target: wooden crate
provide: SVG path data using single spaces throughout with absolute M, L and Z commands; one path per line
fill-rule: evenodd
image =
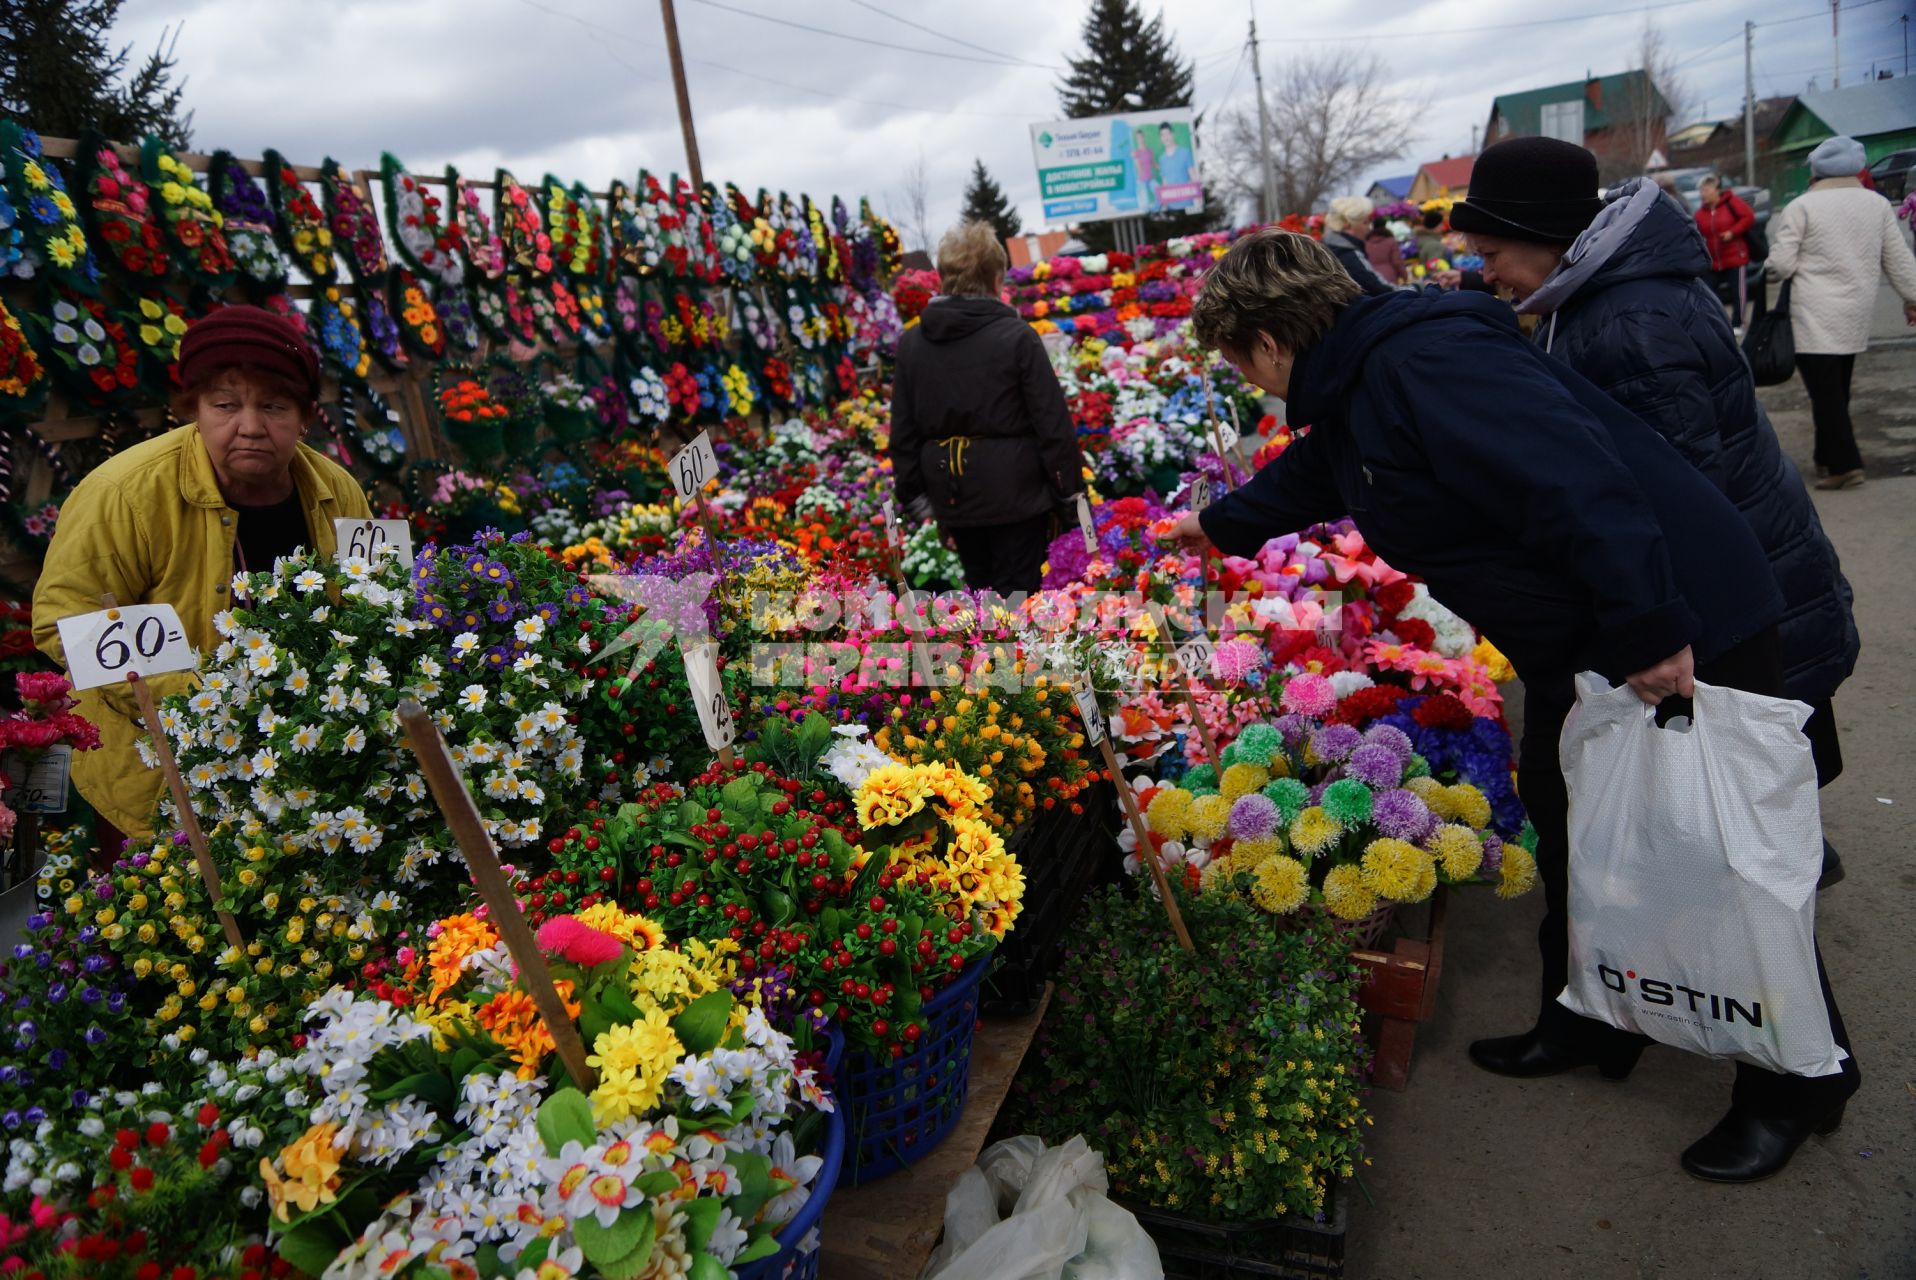
M 1374 1046 L 1373 1079 L 1379 1086 L 1397 1091 L 1407 1088 L 1418 1023 L 1429 1019 L 1434 1012 L 1442 966 L 1447 912 L 1447 889 L 1440 885 L 1432 896 L 1424 936 L 1400 936 L 1378 944 L 1353 950 L 1352 958 L 1370 970 L 1370 979 L 1359 994 L 1359 1004 L 1381 1020 Z

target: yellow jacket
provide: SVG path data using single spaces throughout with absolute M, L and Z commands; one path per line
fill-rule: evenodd
M 102 593 L 112 593 L 120 604 L 171 603 L 179 614 L 189 641 L 203 655 L 217 645 L 212 617 L 231 605 L 230 583 L 235 571 L 236 512 L 225 503 L 196 424 L 188 424 L 117 454 L 87 475 L 65 501 L 33 597 L 33 632 L 39 650 L 65 664 L 56 624 L 60 618 L 100 610 Z M 72 777 L 81 794 L 104 818 L 129 836 L 148 836 L 165 779 L 141 761 L 134 743 L 146 733 L 130 689 L 111 684 L 79 693 L 79 711 L 100 727 L 101 748 L 73 756 Z M 367 498 L 358 483 L 338 465 L 302 444 L 291 463 L 295 489 L 308 519 L 309 547 L 328 557 L 336 550 L 334 518 L 370 516 Z M 190 686 L 194 675 L 156 676 L 151 686 L 156 699 Z

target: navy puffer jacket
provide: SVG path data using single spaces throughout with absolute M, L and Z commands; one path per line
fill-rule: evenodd
M 1749 369 L 1717 299 L 1699 277 L 1708 273 L 1711 259 L 1691 217 L 1651 184 L 1632 184 L 1620 189 L 1552 276 L 1519 310 L 1541 317 L 1536 338 L 1546 349 L 1648 423 L 1735 505 L 1759 537 L 1786 602 L 1778 633 L 1790 696 L 1810 702 L 1830 697 L 1854 668 L 1860 643 L 1852 611 L 1852 593 L 1804 484 L 1757 399 Z

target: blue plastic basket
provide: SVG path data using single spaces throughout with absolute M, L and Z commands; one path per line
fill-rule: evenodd
M 849 1147 L 841 1179 L 854 1187 L 896 1171 L 925 1157 L 941 1142 L 962 1113 L 968 1094 L 971 1052 L 977 1017 L 980 984 L 991 963 L 990 953 L 973 960 L 952 985 L 937 993 L 922 1009 L 927 1026 L 917 1049 L 899 1058 L 878 1059 L 858 1047 L 847 1053 L 842 1092 L 848 1113 Z
M 846 1110 L 842 1102 L 829 1118 L 824 1146 L 820 1152 L 823 1162 L 813 1182 L 811 1195 L 796 1217 L 776 1234 L 778 1252 L 734 1270 L 735 1280 L 818 1280 L 821 1252 L 815 1240 L 810 1251 L 801 1251 L 801 1245 L 819 1224 L 830 1196 L 839 1178 L 844 1158 L 847 1131 Z

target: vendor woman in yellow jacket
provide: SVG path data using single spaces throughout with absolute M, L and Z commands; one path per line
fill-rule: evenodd
M 205 654 L 218 644 L 212 618 L 231 604 L 231 580 L 236 572 L 271 570 L 275 559 L 306 547 L 328 556 L 335 551 L 334 518 L 369 516 L 366 494 L 346 471 L 299 441 L 316 416 L 321 373 L 315 351 L 289 321 L 256 307 L 228 305 L 194 322 L 182 339 L 176 413 L 196 420 L 118 454 L 87 475 L 64 504 L 32 602 L 35 642 L 43 652 L 64 663 L 56 621 L 100 609 L 104 592 L 122 604 L 171 603 L 195 649 Z M 145 732 L 131 691 L 113 684 L 80 694 L 80 710 L 100 727 L 101 748 L 73 757 L 74 784 L 100 816 L 101 857 L 116 857 L 126 837 L 150 837 L 164 778 L 142 761 L 135 744 Z M 187 686 L 193 677 L 184 673 L 152 681 L 158 698 Z

